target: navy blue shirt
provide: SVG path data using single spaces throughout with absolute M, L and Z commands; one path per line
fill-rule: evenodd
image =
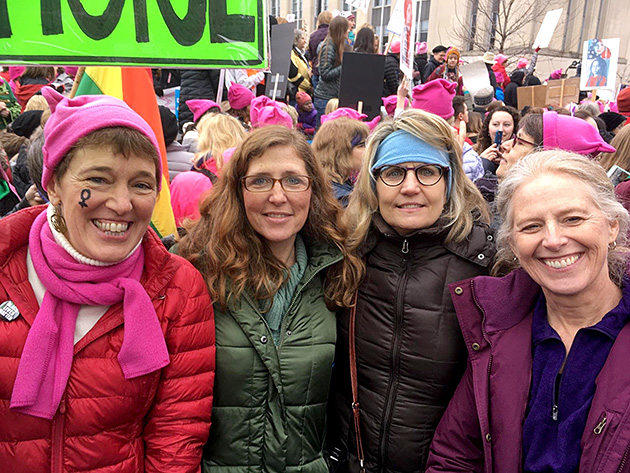
M 528 473 L 565 473 L 578 472 L 581 453 L 580 443 L 595 391 L 595 381 L 605 362 L 617 336 L 630 318 L 630 284 L 626 284 L 619 304 L 594 326 L 580 329 L 574 339 L 561 376 L 559 372 L 566 355 L 565 347 L 559 335 L 548 323 L 545 298 L 541 293 L 534 310 L 532 324 L 532 349 L 533 359 L 532 382 L 526 417 L 523 427 L 523 472 Z

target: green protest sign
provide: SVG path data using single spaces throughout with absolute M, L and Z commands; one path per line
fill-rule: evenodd
M 266 67 L 266 26 L 263 0 L 0 0 L 0 63 L 15 64 L 21 63 L 95 65 L 128 65 L 162 67 L 243 67 L 257 68 Z

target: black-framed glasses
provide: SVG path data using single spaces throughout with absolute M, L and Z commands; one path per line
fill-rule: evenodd
M 424 186 L 432 186 L 437 184 L 443 176 L 449 169 L 438 165 L 428 164 L 412 167 L 404 167 L 395 165 L 385 166 L 377 170 L 377 175 L 386 186 L 395 187 L 403 183 L 408 171 L 413 171 L 419 183 Z
M 532 142 L 525 140 L 517 135 L 515 135 L 514 140 L 514 144 L 519 144 L 525 146 L 525 145 L 529 145 L 535 148 L 536 146 L 536 144 Z
M 272 189 L 276 182 L 279 182 L 283 190 L 287 192 L 303 192 L 309 189 L 311 185 L 312 179 L 311 177 L 302 175 L 292 175 L 277 179 L 262 175 L 253 175 L 241 178 L 242 184 L 247 191 L 252 192 L 266 192 Z

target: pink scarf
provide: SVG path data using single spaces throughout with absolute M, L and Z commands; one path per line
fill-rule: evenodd
M 52 419 L 56 412 L 66 387 L 72 365 L 75 327 L 80 305 L 113 305 L 123 300 L 124 338 L 118 358 L 125 379 L 135 378 L 162 368 L 169 363 L 169 354 L 153 304 L 139 281 L 144 267 L 144 252 L 141 245 L 124 261 L 108 266 L 100 267 L 79 263 L 55 241 L 44 211 L 36 218 L 30 231 L 29 248 L 35 270 L 46 290 L 41 306 L 27 337 L 20 361 L 9 407 L 19 412 L 37 417 Z

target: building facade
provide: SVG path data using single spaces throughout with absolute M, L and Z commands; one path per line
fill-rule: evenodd
M 552 71 L 562 68 L 570 76 L 575 75 L 574 70 L 566 71 L 575 61 L 579 62 L 582 56 L 583 42 L 593 38 L 620 38 L 619 62 L 617 84 L 630 82 L 630 29 L 624 26 L 626 19 L 630 18 L 630 0 L 414 0 L 416 11 L 416 41 L 427 41 L 429 51 L 436 45 L 455 46 L 459 48 L 463 56 L 471 58 L 480 57 L 485 51 L 504 52 L 510 59 L 507 66 L 509 72 L 520 56 L 529 57 L 534 52 L 531 48 L 546 12 L 561 7 L 563 11 L 548 48 L 541 49 L 537 67 L 537 75 L 545 80 Z M 372 24 L 384 47 L 388 39 L 387 26 L 396 2 L 401 0 L 371 0 L 367 12 L 355 10 L 344 0 L 268 0 L 269 13 L 275 16 L 286 17 L 293 14 L 298 24 L 308 33 L 316 29 L 316 17 L 322 10 L 354 11 L 357 28 L 366 23 Z

